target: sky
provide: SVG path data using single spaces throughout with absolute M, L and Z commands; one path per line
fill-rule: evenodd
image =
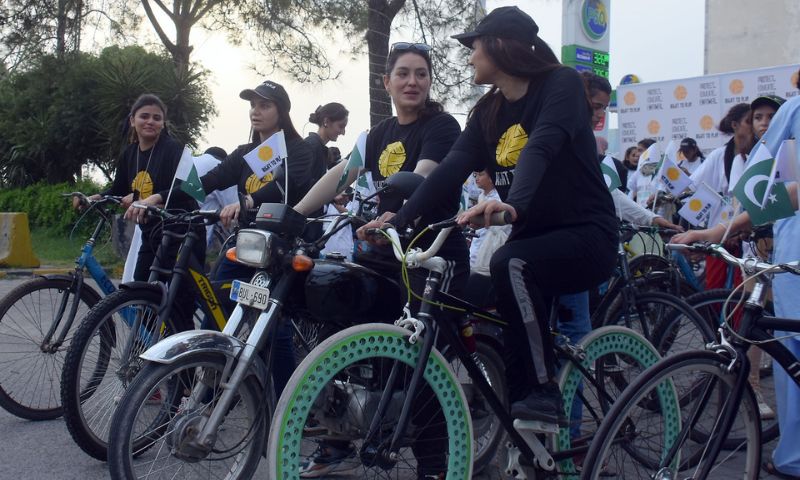
M 251 70 L 252 53 L 246 46 L 238 47 L 228 44 L 224 36 L 196 29 L 192 33 L 191 42 L 194 47 L 193 59 L 212 71 L 210 86 L 219 115 L 211 121 L 198 146 L 201 151 L 212 145 L 220 146 L 229 152 L 240 144 L 247 143 L 249 130 L 248 103 L 238 97 L 240 90 L 254 87 L 267 78 L 282 84 L 287 90 L 292 102 L 291 115 L 294 125 L 304 136 L 317 128 L 308 122 L 308 116 L 319 105 L 334 101 L 342 103 L 350 110 L 348 130 L 335 144 L 344 154 L 351 150 L 360 131 L 369 128 L 369 103 L 367 89 L 367 61 L 356 62 L 342 59 L 335 66 L 343 71 L 339 79 L 315 85 L 300 84 L 279 73 L 262 76 Z M 703 75 L 705 0 L 607 0 L 610 5 L 610 81 L 615 88 L 623 74 L 635 73 L 644 82 L 659 81 Z M 539 35 L 559 54 L 561 46 L 562 0 L 534 0 L 498 1 L 486 0 L 487 10 L 506 5 L 516 5 L 531 15 L 540 28 Z M 418 38 L 405 38 L 393 31 L 390 41 L 422 41 Z M 460 48 L 454 39 L 453 48 Z M 455 115 L 462 123 L 463 116 Z M 613 118 L 609 125 L 616 125 Z

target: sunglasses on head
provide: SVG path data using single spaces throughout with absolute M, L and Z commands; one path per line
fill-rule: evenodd
M 426 44 L 421 43 L 397 42 L 391 45 L 390 54 L 392 50 L 393 51 L 416 51 L 421 52 L 427 54 L 431 51 L 432 47 Z

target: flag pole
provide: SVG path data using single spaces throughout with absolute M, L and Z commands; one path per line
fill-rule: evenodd
M 288 205 L 288 153 L 287 156 L 283 158 L 284 174 L 285 185 L 284 194 L 285 204 Z

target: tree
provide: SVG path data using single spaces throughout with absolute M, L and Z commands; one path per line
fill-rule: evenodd
M 84 30 L 89 27 L 102 30 L 117 38 L 123 36 L 126 29 L 134 25 L 136 17 L 124 14 L 137 4 L 129 0 L 119 0 L 109 3 L 96 0 L 5 0 L 0 6 L 0 57 L 4 66 L 9 70 L 24 69 L 34 65 L 41 56 L 51 54 L 60 60 L 69 54 L 81 51 L 81 41 Z
M 158 94 L 168 106 L 168 131 L 181 142 L 192 144 L 191 139 L 196 138 L 214 111 L 205 83 L 207 72 L 190 70 L 186 77 L 177 77 L 170 57 L 149 53 L 139 47 L 108 47 L 101 55 L 75 54 L 59 60 L 54 54 L 42 57 L 26 71 L 10 73 L 0 81 L 0 185 L 19 187 L 42 181 L 49 183 L 71 182 L 80 177 L 82 166 L 88 163 L 97 167 L 110 179 L 113 174 L 117 157 L 126 140 L 122 132 L 130 107 L 139 94 L 147 92 Z

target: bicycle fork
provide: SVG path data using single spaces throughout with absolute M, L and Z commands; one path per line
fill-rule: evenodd
M 83 277 L 80 270 L 77 268 L 72 276 L 72 281 L 68 289 L 64 291 L 59 301 L 58 307 L 54 315 L 50 328 L 44 336 L 39 346 L 41 351 L 47 353 L 55 353 L 62 345 L 74 321 L 80 302 L 80 294 L 83 284 Z M 69 307 L 69 312 L 63 327 L 61 324 L 69 301 L 70 296 L 72 296 L 72 301 Z M 60 326 L 62 327 L 54 342 L 53 339 Z

